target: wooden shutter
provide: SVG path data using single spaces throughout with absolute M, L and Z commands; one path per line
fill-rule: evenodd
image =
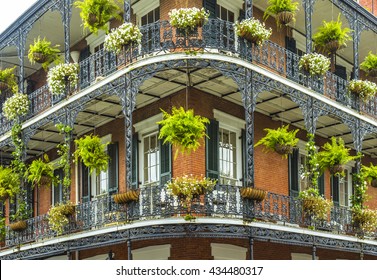
M 219 125 L 218 121 L 214 120 L 210 120 L 210 122 L 207 126 L 207 132 L 208 138 L 206 138 L 206 176 L 213 179 L 219 179 Z
M 139 148 L 138 150 L 139 142 L 138 135 L 136 132 L 132 137 L 132 149 L 131 171 L 131 175 L 132 189 L 137 189 L 139 184 L 139 176 L 138 167 L 139 169 L 138 158 L 139 157 L 138 152 Z M 126 187 L 129 188 L 129 186 Z
M 87 60 L 83 63 L 80 63 L 80 89 L 82 89 L 90 85 L 90 65 L 89 60 Z M 79 62 L 81 62 L 88 58 L 90 55 L 90 47 L 88 46 L 86 47 L 80 51 L 79 60 Z
M 159 140 L 160 146 L 160 182 L 161 186 L 165 185 L 171 178 L 171 167 L 172 163 L 171 158 L 172 149 L 171 148 L 171 144 L 163 144 L 163 140 Z
M 294 38 L 286 36 L 285 39 L 285 41 L 286 49 L 291 52 L 287 52 L 287 71 L 288 77 L 294 78 L 298 70 L 295 66 L 294 68 L 294 58 L 293 60 L 294 54 L 296 54 L 297 53 L 296 42 Z
M 82 201 L 83 203 L 87 202 L 91 200 L 91 182 L 90 171 L 88 167 L 86 167 L 81 161 L 81 185 L 82 197 Z
M 296 197 L 298 195 L 299 189 L 299 149 L 295 148 L 292 153 L 293 154 L 289 154 L 289 190 L 290 196 Z
M 325 194 L 325 188 L 324 173 L 322 173 L 322 174 L 318 179 L 318 186 L 320 194 L 324 196 Z
M 209 17 L 212 18 L 216 18 L 218 14 L 217 15 L 216 9 L 217 11 L 217 1 L 215 0 L 203 0 L 203 7 L 207 10 L 209 11 L 210 15 Z
M 238 21 L 241 21 L 245 19 L 245 10 L 244 9 L 240 9 L 239 12 L 239 16 Z
M 332 198 L 335 206 L 339 206 L 339 177 L 337 176 L 332 175 L 331 178 L 331 186 Z
M 246 186 L 247 184 L 247 152 L 246 135 L 246 131 L 247 130 L 243 129 L 241 131 L 242 153 L 242 168 L 243 174 L 242 178 L 243 186 Z
M 57 183 L 54 186 L 54 191 L 53 189 L 54 195 L 53 200 L 53 204 L 55 204 L 62 201 L 63 199 L 63 188 L 64 172 L 62 168 L 60 168 L 54 170 L 54 177 L 55 175 L 58 179 Z
M 110 195 L 118 192 L 118 164 L 119 160 L 118 149 L 118 142 L 114 142 L 116 143 L 112 143 L 107 146 L 107 151 L 109 156 L 108 173 L 109 178 L 108 185 L 108 191 Z

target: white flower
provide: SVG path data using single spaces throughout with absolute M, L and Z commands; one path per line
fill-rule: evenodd
M 302 56 L 299 61 L 299 69 L 302 69 L 308 72 L 311 76 L 318 75 L 324 75 L 329 70 L 330 66 L 330 59 L 321 54 L 315 53 L 310 53 Z
M 60 64 L 55 67 L 50 69 L 47 76 L 47 80 L 49 87 L 51 93 L 55 95 L 60 95 L 65 93 L 67 82 L 69 82 L 70 87 L 74 87 L 77 85 L 78 77 L 79 65 L 76 63 L 69 63 L 67 64 Z
M 30 102 L 27 95 L 22 93 L 15 93 L 14 95 L 10 97 L 4 102 L 3 107 L 3 113 L 5 117 L 9 120 L 13 120 L 20 116 L 24 116 L 25 115 L 29 112 L 29 108 Z
M 242 20 L 239 24 L 238 20 L 234 25 L 235 31 L 238 36 L 243 38 L 247 38 L 248 40 L 248 36 L 251 36 L 257 45 L 262 45 L 265 40 L 268 40 L 272 33 L 272 28 L 266 29 L 265 24 L 254 18 L 250 18 L 248 19 Z
M 142 36 L 142 34 L 137 26 L 133 25 L 132 23 L 126 22 L 122 24 L 122 25 L 115 29 L 112 29 L 110 33 L 106 36 L 104 44 L 104 48 L 108 51 L 113 51 L 117 53 L 121 51 L 123 46 L 127 45 L 131 43 L 136 43 L 140 44 Z
M 359 95 L 361 99 L 365 101 L 365 102 L 371 99 L 376 94 L 377 90 L 377 86 L 375 83 L 365 80 L 351 80 L 348 85 L 348 90 L 353 93 Z
M 171 10 L 168 14 L 170 19 L 170 22 L 171 26 L 180 29 L 193 29 L 202 23 L 208 22 L 209 14 L 204 8 L 200 9 L 199 9 L 195 7 L 193 8 L 185 8 L 175 9 Z

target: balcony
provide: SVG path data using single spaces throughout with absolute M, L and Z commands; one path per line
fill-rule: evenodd
M 140 189 L 139 201 L 126 204 L 116 204 L 112 196 L 107 195 L 99 197 L 92 201 L 76 205 L 75 212 L 70 218 L 70 223 L 65 227 L 61 237 L 68 236 L 72 237 L 76 234 L 91 231 L 92 234 L 103 229 L 114 230 L 131 223 L 134 227 L 143 226 L 143 222 L 154 220 L 164 220 L 164 223 L 174 222 L 177 217 L 183 220 L 188 213 L 196 218 L 189 222 L 194 224 L 196 220 L 209 223 L 213 219 L 223 219 L 239 221 L 246 223 L 255 222 L 260 224 L 275 224 L 285 227 L 287 232 L 295 228 L 307 228 L 312 229 L 318 233 L 323 232 L 342 235 L 357 235 L 361 232 L 352 226 L 351 211 L 345 207 L 333 207 L 326 220 L 316 221 L 303 213 L 303 202 L 293 197 L 271 193 L 267 194 L 266 198 L 262 201 L 241 198 L 240 188 L 226 185 L 217 185 L 214 190 L 192 200 L 190 204 L 183 204 L 175 197 L 168 194 L 165 186 L 156 187 L 145 187 Z M 59 236 L 54 231 L 50 229 L 46 214 L 27 220 L 28 227 L 24 231 L 14 232 L 7 226 L 5 247 L 13 247 L 34 242 L 45 242 Z M 367 238 L 377 238 L 377 231 L 367 234 Z

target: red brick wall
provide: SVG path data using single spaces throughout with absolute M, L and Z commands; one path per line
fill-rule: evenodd
M 359 4 L 362 6 L 371 13 L 375 15 L 377 14 L 377 1 L 375 0 L 359 0 Z

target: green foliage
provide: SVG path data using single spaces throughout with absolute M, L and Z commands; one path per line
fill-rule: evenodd
M 21 221 L 26 220 L 30 217 L 31 213 L 31 211 L 32 210 L 28 209 L 27 203 L 21 198 L 24 194 L 25 195 L 21 189 L 20 198 L 17 202 L 17 209 L 15 214 L 11 215 L 10 216 L 10 220 L 13 221 Z
M 367 188 L 368 190 L 367 184 L 362 173 L 354 173 L 353 176 L 353 181 L 354 191 L 353 196 L 352 194 L 350 198 L 351 202 L 353 211 L 355 212 L 362 211 L 360 210 L 364 208 L 364 203 L 370 198 L 367 194 Z
M 238 36 L 256 44 L 259 46 L 263 45 L 264 41 L 269 39 L 272 33 L 272 29 L 270 28 L 266 29 L 264 21 L 262 24 L 258 19 L 253 18 L 250 18 L 243 20 L 240 22 L 235 22 L 234 25 L 235 32 Z
M 186 111 L 183 107 L 178 108 L 174 107 L 172 109 L 172 113 L 170 114 L 161 109 L 163 113 L 163 120 L 157 123 L 162 126 L 159 133 L 159 139 L 164 139 L 164 143 L 170 143 L 179 147 L 183 155 L 185 152 L 189 153 L 196 150 L 200 145 L 200 140 L 205 136 L 206 126 L 210 121 L 206 118 L 198 115 L 194 115 L 194 111 L 190 109 Z
M 360 65 L 360 69 L 366 72 L 367 74 L 368 75 L 371 70 L 377 70 L 377 55 L 372 53 L 371 50 L 367 55 L 364 60 Z
M 19 191 L 20 189 L 20 178 L 18 174 L 14 172 L 14 170 L 10 168 L 6 167 L 0 166 L 0 199 L 4 201 L 7 197 L 13 199 Z
M 359 96 L 362 101 L 367 102 L 375 96 L 377 91 L 377 85 L 374 83 L 370 81 L 364 80 L 351 80 L 348 84 L 348 91 Z
M 361 230 L 362 231 L 357 234 L 361 237 L 365 235 L 373 235 L 375 232 L 377 228 L 377 212 L 376 210 L 368 209 L 353 209 L 352 216 L 352 221 L 354 226 Z
M 319 194 L 319 190 L 316 188 L 310 188 L 300 192 L 298 198 L 302 201 L 303 205 L 303 209 L 306 214 L 310 216 L 315 220 L 320 220 L 318 221 L 326 220 L 333 204 L 333 202 L 324 198 L 324 197 Z
M 17 92 L 18 92 L 18 87 L 15 74 L 14 73 L 16 66 L 15 66 L 11 68 L 0 69 L 0 82 L 7 84 L 8 88 L 10 88 L 14 93 Z
M 91 33 L 97 33 L 99 29 L 106 30 L 106 24 L 111 18 L 121 19 L 120 12 L 122 11 L 116 1 L 112 0 L 84 0 L 82 1 L 75 1 L 74 6 L 80 9 L 80 16 L 82 20 L 84 29 L 88 28 Z
M 69 188 L 71 184 L 70 167 L 70 148 L 72 127 L 68 126 L 70 125 L 65 125 L 61 123 L 58 124 L 56 124 L 57 129 L 58 129 L 60 134 L 64 135 L 64 142 L 57 145 L 58 153 L 59 157 L 60 156 L 59 164 L 62 168 L 64 173 L 63 183 L 62 181 L 63 189 L 63 199 L 68 201 L 69 197 Z
M 41 39 L 39 35 L 38 38 L 34 40 L 34 44 L 30 45 L 28 54 L 28 58 L 31 64 L 34 64 L 35 62 L 39 62 L 35 55 L 37 53 L 39 53 L 46 57 L 44 62 L 42 62 L 42 69 L 47 70 L 49 65 L 54 62 L 59 63 L 61 63 L 61 60 L 59 56 L 60 50 L 58 49 L 59 45 L 51 46 L 51 42 L 47 40 L 46 39 L 46 38 Z
M 263 18 L 263 20 L 267 20 L 270 16 L 276 15 L 281 12 L 290 12 L 294 14 L 298 11 L 299 2 L 294 2 L 291 0 L 268 0 L 268 6 L 264 13 Z
M 288 131 L 289 127 L 289 123 L 288 125 L 280 127 L 276 129 L 271 129 L 267 128 L 263 129 L 268 133 L 256 143 L 255 146 L 256 147 L 260 145 L 264 145 L 264 151 L 268 152 L 269 151 L 276 151 L 277 145 L 288 146 L 292 148 L 296 146 L 299 140 L 296 136 L 296 135 L 299 130 L 299 129 Z M 287 158 L 287 153 L 283 157 Z
M 2 243 L 5 239 L 6 234 L 5 217 L 3 217 L 4 214 L 0 212 L 0 240 Z
M 58 234 L 56 235 L 61 235 L 64 231 L 65 227 L 69 224 L 69 216 L 73 214 L 74 212 L 74 206 L 72 202 L 68 201 L 69 202 L 60 203 L 53 206 L 52 206 L 48 212 L 48 216 L 47 217 L 50 228 Z
M 91 173 L 95 171 L 97 175 L 102 171 L 106 171 L 108 167 L 109 156 L 106 151 L 106 146 L 110 143 L 103 144 L 98 136 L 94 135 L 88 135 L 75 140 L 77 147 L 76 151 L 74 153 L 75 159 L 77 162 L 80 158 L 85 166 L 89 168 Z
M 32 161 L 27 170 L 26 177 L 27 175 L 27 180 L 31 183 L 32 183 L 33 188 L 35 186 L 41 186 L 42 180 L 43 177 L 47 177 L 50 182 L 51 182 L 56 179 L 54 175 L 54 168 L 52 164 L 49 161 L 47 154 L 45 154 L 43 158 L 36 159 Z
M 350 149 L 345 147 L 344 141 L 342 138 L 338 138 L 332 137 L 331 139 L 331 143 L 328 142 L 324 144 L 322 148 L 323 150 L 318 153 L 318 158 L 319 166 L 321 170 L 332 167 L 336 165 L 343 165 L 347 163 L 352 160 L 355 160 L 361 157 L 361 155 L 353 156 L 349 154 Z M 337 173 L 334 175 L 343 175 L 343 173 Z
M 317 32 L 313 36 L 314 45 L 317 50 L 323 53 L 329 54 L 332 52 L 328 48 L 328 43 L 334 41 L 338 41 L 339 48 L 346 47 L 346 42 L 352 39 L 350 35 L 351 29 L 346 27 L 342 29 L 342 22 L 340 19 L 340 15 L 339 13 L 337 20 L 328 22 L 323 21 L 323 25 L 319 27 Z
M 369 167 L 364 165 L 361 166 L 361 168 L 360 172 L 363 179 L 370 183 L 372 180 L 377 179 L 377 166 L 375 166 L 371 162 Z
M 311 187 L 317 189 L 318 187 L 318 179 L 321 174 L 321 171 L 319 166 L 318 157 L 318 153 L 317 149 L 315 145 L 314 136 L 313 134 L 308 134 L 308 142 L 306 143 L 307 159 L 308 157 L 305 176 L 309 177 L 310 179 Z

